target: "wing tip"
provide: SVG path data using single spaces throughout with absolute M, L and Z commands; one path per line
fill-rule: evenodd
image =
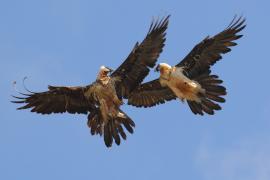
M 235 15 L 233 19 L 230 23 L 226 29 L 230 29 L 234 30 L 238 32 L 245 28 L 246 26 L 245 21 L 246 23 L 246 18 L 241 15 L 242 16 Z
M 150 34 L 154 31 L 159 31 L 159 29 L 160 29 L 164 31 L 166 30 L 169 22 L 169 19 L 171 15 L 169 13 L 166 17 L 165 15 L 164 17 L 160 19 L 159 16 L 157 19 L 153 18 L 153 19 L 150 26 L 149 30 L 147 34 L 149 35 Z

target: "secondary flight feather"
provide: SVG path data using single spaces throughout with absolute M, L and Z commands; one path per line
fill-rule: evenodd
M 222 58 L 221 54 L 225 54 L 231 51 L 230 47 L 238 45 L 235 41 L 243 36 L 237 34 L 245 28 L 245 19 L 241 18 L 234 18 L 233 20 L 227 28 L 213 37 L 208 36 L 193 48 L 189 54 L 179 63 L 175 66 L 171 66 L 165 63 L 160 63 L 155 70 L 160 71 L 160 78 L 143 84 L 136 88 L 129 97 L 128 104 L 139 107 L 149 107 L 164 103 L 171 100 L 178 98 L 183 101 L 187 101 L 190 108 L 193 113 L 202 115 L 205 113 L 212 115 L 215 110 L 221 110 L 221 106 L 217 103 L 221 103 L 225 102 L 224 96 L 226 95 L 226 88 L 221 85 L 223 81 L 216 75 L 211 74 L 210 67 Z
M 169 15 L 161 20 L 153 21 L 145 38 L 141 43 L 137 43 L 125 61 L 114 71 L 107 67 L 101 66 L 95 82 L 87 86 L 69 87 L 48 86 L 48 91 L 35 93 L 29 92 L 28 94 L 22 93 L 23 97 L 18 97 L 14 96 L 17 100 L 11 102 L 26 104 L 17 109 L 26 109 L 30 108 L 32 112 L 43 114 L 60 113 L 68 112 L 73 114 L 76 113 L 88 114 L 88 125 L 92 135 L 98 134 L 104 136 L 104 141 L 107 147 L 112 146 L 113 141 L 119 146 L 121 139 L 126 139 L 125 128 L 129 133 L 133 133 L 133 129 L 136 125 L 129 116 L 120 109 L 120 107 L 123 103 L 123 98 L 129 97 L 132 91 L 141 84 L 144 78 L 148 75 L 150 68 L 154 67 L 159 56 L 162 51 L 166 39 L 165 37 L 169 19 Z

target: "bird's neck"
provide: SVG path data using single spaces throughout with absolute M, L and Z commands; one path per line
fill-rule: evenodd
M 109 83 L 110 77 L 106 76 L 102 77 L 101 77 L 97 79 L 102 85 L 107 85 Z
M 169 68 L 171 69 L 163 69 L 165 70 L 161 71 L 160 76 L 161 79 L 168 81 L 170 80 L 172 72 L 174 71 L 174 68 Z

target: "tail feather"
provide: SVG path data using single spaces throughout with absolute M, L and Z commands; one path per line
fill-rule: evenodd
M 198 103 L 194 101 L 188 101 L 190 100 L 187 101 L 189 106 L 191 110 L 194 114 L 198 114 L 203 115 L 201 104 Z
M 218 94 L 207 92 L 206 91 L 205 95 L 207 98 L 217 102 L 224 103 L 226 100 L 222 97 L 218 96 Z
M 214 110 L 221 110 L 222 109 L 220 105 L 215 103 L 215 102 L 212 101 L 208 99 L 205 98 L 202 100 L 203 104 L 204 104 Z
M 125 120 L 121 120 L 124 126 L 128 131 L 129 132 L 132 134 L 133 133 L 133 129 L 131 124 L 127 121 Z
M 116 144 L 119 145 L 120 145 L 121 140 L 120 139 L 119 132 L 118 134 L 118 129 L 113 121 L 108 122 L 112 125 L 110 126 L 111 128 L 112 135 Z
M 207 113 L 207 114 L 212 115 L 214 114 L 214 110 L 210 107 L 203 103 L 201 103 L 202 107 L 202 110 Z
M 111 128 L 109 124 L 108 124 L 104 126 L 104 140 L 105 144 L 107 147 L 111 147 L 112 145 L 113 139 L 111 131 Z
M 206 83 L 210 85 L 214 85 L 223 83 L 223 81 L 219 79 L 215 79 L 211 77 L 204 79 L 200 82 L 205 84 L 206 84 Z
M 227 94 L 225 86 L 220 85 L 224 82 L 216 75 L 210 75 L 210 71 L 206 73 L 201 75 L 196 78 L 193 79 L 198 82 L 205 91 L 204 93 L 200 93 L 200 97 L 201 101 L 202 102 L 188 101 L 188 104 L 191 110 L 194 114 L 198 114 L 202 115 L 205 113 L 212 115 L 213 115 L 216 110 L 220 110 L 222 109 L 220 105 L 218 103 L 225 103 L 225 99 L 221 96 L 223 96 Z
M 99 109 L 95 109 L 97 110 L 91 112 L 88 116 L 88 121 L 87 123 L 90 129 L 91 134 L 94 135 L 99 134 L 104 136 L 104 140 L 105 144 L 107 147 L 111 147 L 113 143 L 113 141 L 118 145 L 120 145 L 121 141 L 121 137 L 123 138 L 122 139 L 126 140 L 127 136 L 125 132 L 123 126 L 130 133 L 132 134 L 134 132 L 133 128 L 135 127 L 135 123 L 122 111 L 118 111 L 124 115 L 122 116 L 111 118 L 106 121 L 102 120 L 102 117 Z
M 123 128 L 122 128 L 121 124 L 117 123 L 117 128 L 119 133 L 124 140 L 126 140 L 126 135 Z
M 218 95 L 225 95 L 226 93 L 226 88 L 222 86 L 217 85 L 205 84 L 201 84 L 204 85 L 203 87 L 206 91 L 218 93 Z

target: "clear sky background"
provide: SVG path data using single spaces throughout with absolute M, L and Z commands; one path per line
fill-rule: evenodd
M 29 0 L 1 0 L 0 5 L 0 108 L 0 179 L 7 180 L 89 179 L 98 180 L 106 179 L 115 180 L 127 179 L 132 180 L 156 180 L 173 179 L 205 180 L 270 180 L 270 108 L 269 61 L 270 0 L 225 0 L 227 1 L 207 0 L 202 1 L 142 0 L 131 1 L 125 0 L 101 0 L 97 1 L 77 0 L 49 0 L 45 1 Z M 22 78 L 28 76 L 26 83 L 29 89 L 36 91 L 45 91 L 48 85 L 86 85 L 95 80 L 98 69 L 102 64 L 116 69 L 130 52 L 136 41 L 143 41 L 153 17 L 162 17 L 171 14 L 167 37 L 166 46 L 158 61 L 176 64 L 200 41 L 207 35 L 213 35 L 226 28 L 235 14 L 242 15 L 247 18 L 247 28 L 242 32 L 244 36 L 236 47 L 213 67 L 213 72 L 221 76 L 228 91 L 227 100 L 222 109 L 213 116 L 196 116 L 192 114 L 187 105 L 177 101 L 149 109 L 139 109 L 125 105 L 123 109 L 136 123 L 135 133 L 119 146 L 113 145 L 111 149 L 106 148 L 102 138 L 90 135 L 85 115 L 40 115 L 24 111 L 16 111 L 17 106 L 9 102 L 12 94 L 16 94 L 12 87 L 12 81 L 18 81 L 18 89 L 22 90 Z M 159 75 L 152 71 L 147 80 L 155 78 Z

